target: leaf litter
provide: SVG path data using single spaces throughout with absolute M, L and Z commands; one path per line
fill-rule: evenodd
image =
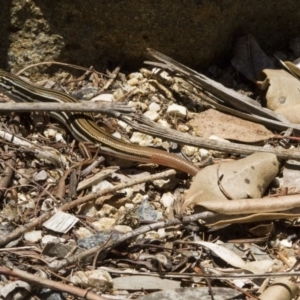
M 203 168 L 194 178 L 173 170 L 165 171 L 161 167 L 148 164 L 139 164 L 105 156 L 97 161 L 85 158 L 70 134 L 61 125 L 50 122 L 33 126 L 36 114 L 25 115 L 27 120 L 16 128 L 23 134 L 12 142 L 11 133 L 8 128 L 9 116 L 3 117 L 1 126 L 3 179 L 1 183 L 2 204 L 0 213 L 1 273 L 7 276 L 0 281 L 2 299 L 19 294 L 44 297 L 45 291 L 78 297 L 85 295 L 87 299 L 158 299 L 189 299 L 197 297 L 203 299 L 271 299 L 296 299 L 299 289 L 297 284 L 299 252 L 298 219 L 300 215 L 298 195 L 298 162 L 280 158 L 277 153 L 297 153 L 299 131 L 298 106 L 298 64 L 267 56 L 253 37 L 249 36 L 238 41 L 231 64 L 262 91 L 252 90 L 237 75 L 231 65 L 222 70 L 213 65 L 207 72 L 211 79 L 190 69 L 152 49 L 146 51 L 151 60 L 160 60 L 162 69 L 143 68 L 138 72 L 125 75 L 117 67 L 112 77 L 89 70 L 79 78 L 67 73 L 55 75 L 70 92 L 83 98 L 89 95 L 105 101 L 115 101 L 112 111 L 125 102 L 132 109 L 128 116 L 115 113 L 116 120 L 103 115 L 100 122 L 111 134 L 142 145 L 162 148 L 172 152 L 180 152 L 180 142 L 168 129 L 177 129 L 188 143 L 182 149 L 189 159 Z M 158 125 L 160 130 L 154 137 L 152 131 L 158 127 L 136 124 L 141 113 Z M 248 147 L 254 153 L 246 157 L 240 150 Z M 199 146 L 200 137 L 212 148 Z M 219 145 L 228 146 L 228 151 L 217 150 Z M 260 105 L 265 101 L 269 110 Z M 20 284 L 10 278 L 20 278 Z M 50 87 L 56 88 L 54 80 Z M 279 70 L 277 64 L 285 68 Z

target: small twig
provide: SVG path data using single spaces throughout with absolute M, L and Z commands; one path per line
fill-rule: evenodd
M 56 102 L 46 103 L 42 102 L 26 103 L 17 103 L 13 102 L 5 103 L 1 103 L 0 112 L 28 112 L 39 111 L 43 112 L 52 111 L 79 112 L 92 112 L 97 113 L 97 112 L 105 114 L 112 116 L 117 116 L 121 113 L 129 114 L 135 112 L 135 109 L 122 104 L 103 102 L 99 101 L 95 102 L 82 101 L 77 103 L 64 103 Z
M 55 197 L 45 188 L 42 186 L 37 182 L 32 179 L 24 174 L 19 174 L 27 180 L 32 183 L 32 187 L 33 186 L 42 192 L 42 195 L 45 194 L 54 201 L 56 201 Z M 19 172 L 15 167 L 15 166 L 10 164 L 9 161 L 7 162 L 5 162 L 3 163 L 15 173 L 18 174 Z M 61 199 L 59 200 L 64 200 L 62 199 Z M 40 196 L 41 198 L 41 195 Z
M 163 272 L 159 273 L 155 272 L 151 273 L 149 272 L 138 272 L 135 270 L 129 271 L 131 270 L 120 270 L 102 266 L 101 269 L 106 270 L 111 274 L 132 275 L 146 276 L 157 277 L 170 278 L 174 279 L 176 278 L 180 279 L 205 278 L 221 280 L 224 279 L 236 279 L 245 278 L 249 279 L 256 278 L 270 278 L 293 277 L 300 277 L 300 271 L 294 272 L 285 272 L 271 273 L 249 274 L 242 274 L 238 273 L 232 274 L 226 274 L 222 273 L 214 274 L 185 273 L 167 272 Z M 210 272 L 209 268 L 207 271 Z
M 110 241 L 113 235 L 112 233 L 106 241 L 105 241 L 104 245 L 101 245 L 103 246 L 99 249 L 98 250 L 95 254 L 94 258 L 93 259 L 92 270 L 95 270 L 96 268 L 97 261 L 100 254 L 105 247 Z
M 210 280 L 207 278 L 205 278 L 209 292 L 212 300 L 215 300 L 213 291 L 212 289 L 211 280 Z M 199 268 L 200 268 L 203 274 L 206 274 L 207 273 L 204 267 L 200 264 L 199 263 Z
M 143 116 L 136 117 L 134 121 L 130 120 L 125 116 L 121 116 L 121 120 L 127 123 L 134 129 L 147 134 L 160 137 L 172 141 L 182 144 L 198 147 L 221 151 L 228 153 L 249 155 L 256 152 L 272 153 L 276 155 L 279 159 L 291 159 L 300 160 L 300 151 L 293 149 L 293 150 L 274 148 L 268 148 L 262 147 L 243 144 L 233 143 L 224 142 L 200 137 L 193 136 L 186 133 L 182 133 L 176 130 L 172 129 L 165 128 L 159 125 Z
M 63 83 L 66 85 L 71 84 L 69 83 L 79 82 L 83 80 L 89 76 L 94 72 L 93 67 L 90 67 L 84 74 L 77 78 L 73 78 L 68 80 L 65 82 Z
M 7 141 L 12 144 L 16 145 L 20 147 L 25 151 L 29 151 L 35 155 L 39 158 L 46 159 L 46 160 L 51 162 L 55 165 L 60 167 L 65 168 L 67 167 L 67 163 L 64 156 L 62 156 L 60 152 L 52 147 L 44 146 L 43 147 L 33 143 L 20 136 L 17 136 L 5 130 L 2 130 L 1 125 L 0 128 L 0 138 L 1 138 Z
M 45 65 L 49 65 L 47 66 L 54 65 L 60 65 L 76 69 L 87 71 L 91 71 L 90 68 L 87 68 L 71 64 L 67 63 L 58 62 L 54 61 L 48 61 L 44 62 L 40 62 L 35 64 L 32 64 L 20 70 L 15 74 L 18 75 L 19 75 L 29 69 L 35 67 Z M 100 75 L 106 76 L 106 75 L 97 71 L 94 70 L 92 71 Z
M 225 283 L 227 284 L 232 288 L 243 294 L 248 297 L 247 299 L 255 300 L 259 300 L 259 298 L 246 290 L 246 289 L 241 288 L 236 285 L 232 283 L 228 280 L 224 280 Z
M 120 71 L 121 67 L 122 66 L 119 66 L 115 68 L 113 72 L 109 75 L 110 78 L 106 83 L 102 89 L 102 91 L 103 91 L 109 88 L 109 87 L 114 81 Z
M 6 188 L 9 186 L 12 179 L 14 173 L 14 169 L 16 164 L 16 154 L 12 151 L 8 153 L 2 153 L 11 157 L 5 163 L 5 169 L 3 170 L 2 177 L 0 183 L 0 198 L 2 197 L 4 193 Z
M 83 170 L 81 170 L 80 175 L 80 177 L 85 177 L 91 173 L 97 166 L 105 160 L 103 156 L 98 156 L 97 158 L 93 159 L 92 163 L 89 165 Z

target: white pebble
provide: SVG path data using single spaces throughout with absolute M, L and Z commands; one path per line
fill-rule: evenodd
M 37 230 L 35 231 L 31 231 L 27 232 L 24 234 L 24 238 L 25 240 L 30 242 L 35 243 L 41 240 L 42 238 L 42 232 L 41 230 Z
M 204 159 L 210 156 L 210 152 L 206 149 L 201 148 L 199 151 L 199 152 L 201 159 Z
M 187 115 L 187 109 L 183 106 L 175 104 L 173 104 L 169 106 L 167 110 L 167 113 L 173 116 L 175 116 L 179 118 L 183 118 L 182 119 L 186 117 Z
M 159 118 L 160 117 L 158 113 L 154 111 L 146 111 L 144 114 L 144 116 L 148 118 L 153 121 L 157 121 Z
M 54 139 L 57 133 L 57 130 L 50 128 L 45 130 L 44 131 L 44 136 L 50 139 Z
M 227 140 L 214 135 L 212 135 L 208 138 L 210 139 L 224 142 L 229 143 L 231 142 Z
M 157 124 L 161 125 L 162 127 L 169 128 L 171 127 L 169 123 L 165 120 L 161 119 L 160 118 L 157 122 Z
M 133 79 L 130 79 L 127 81 L 128 85 L 132 86 L 136 86 L 139 82 L 140 81 L 136 78 L 131 78 Z
M 128 104 L 129 107 L 132 107 L 137 108 L 143 111 L 145 111 L 149 108 L 148 107 L 145 103 L 139 102 L 129 101 Z
M 182 149 L 182 151 L 185 155 L 190 157 L 191 156 L 195 155 L 195 154 L 198 150 L 198 148 L 195 148 L 197 147 L 185 145 Z
M 116 222 L 116 218 L 113 218 L 103 217 L 98 220 L 92 223 L 94 227 L 101 231 L 104 230 L 112 228 L 115 224 Z
M 122 137 L 120 133 L 121 132 L 116 131 L 111 135 L 114 136 L 116 138 L 121 139 Z
M 116 225 L 112 228 L 114 228 L 114 230 L 124 233 L 126 233 L 132 231 L 132 228 L 128 226 L 124 225 Z
M 89 237 L 93 235 L 93 233 L 89 231 L 89 230 L 84 227 L 79 227 L 79 228 L 75 230 L 76 236 L 79 238 L 77 239 L 81 239 Z
M 161 109 L 160 105 L 155 102 L 151 102 L 148 109 L 150 110 L 148 111 L 152 111 L 157 112 Z
M 123 121 L 119 120 L 117 122 L 120 127 L 124 129 L 126 129 L 128 126 L 128 124 Z
M 55 242 L 57 243 L 59 242 L 64 243 L 65 241 L 65 239 L 55 236 L 51 235 L 47 235 L 43 236 L 43 237 L 41 241 L 42 244 L 46 244 L 51 242 Z
M 92 192 L 96 193 L 100 191 L 100 190 L 104 190 L 108 188 L 112 188 L 114 186 L 111 183 L 105 180 L 104 180 L 100 182 L 99 183 L 92 186 Z
M 133 197 L 133 199 L 131 200 L 133 204 L 139 204 L 143 201 L 144 197 L 142 194 L 138 193 Z M 130 206 L 129 208 L 127 204 L 124 206 L 129 209 L 130 209 Z
M 46 171 L 45 170 L 41 170 L 41 171 L 37 173 L 33 176 L 33 180 L 38 181 L 42 181 L 47 179 L 48 175 Z
M 137 72 L 135 72 L 128 75 L 129 80 L 130 79 L 136 78 L 136 79 L 140 80 L 144 78 L 142 74 L 143 73 Z
M 160 201 L 163 205 L 166 208 L 171 207 L 173 205 L 174 201 L 174 195 L 169 192 L 165 193 L 164 193 L 161 198 Z
M 55 140 L 58 144 L 58 142 L 65 143 L 66 143 L 64 138 L 62 134 L 61 133 L 57 133 L 55 136 Z
M 288 239 L 284 239 L 280 241 L 280 245 L 285 246 L 283 247 L 291 248 L 293 244 L 293 242 L 291 241 L 286 240 Z
M 152 136 L 137 132 L 134 132 L 130 139 L 130 142 L 133 143 L 138 144 L 142 146 L 146 146 L 151 145 L 152 141 L 153 141 L 153 137 Z
M 177 131 L 183 132 L 187 132 L 189 130 L 189 126 L 183 124 L 179 124 L 177 128 L 179 130 Z
M 104 94 L 100 94 L 90 100 L 91 101 L 93 102 L 100 101 L 112 102 L 115 101 L 114 95 L 110 93 L 102 93 Z

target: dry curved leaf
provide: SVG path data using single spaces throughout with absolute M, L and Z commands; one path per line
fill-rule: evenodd
M 284 70 L 269 69 L 265 69 L 261 72 L 263 72 L 269 80 L 269 87 L 266 95 L 267 103 L 267 108 L 277 111 L 276 110 L 285 106 L 292 106 L 300 103 L 300 84 L 299 80 Z
M 274 265 L 274 261 L 270 260 L 264 260 L 258 261 L 246 262 L 238 255 L 233 251 L 222 246 L 214 243 L 202 241 L 198 241 L 193 243 L 194 244 L 198 244 L 203 246 L 211 250 L 212 251 L 219 257 L 231 265 L 237 268 L 243 269 L 255 274 L 270 272 L 273 265 Z
M 300 123 L 300 103 L 295 105 L 289 106 L 285 106 L 280 108 L 276 110 L 276 113 L 278 113 L 286 117 L 289 121 L 293 123 L 298 124 Z M 300 96 L 300 89 L 299 91 L 299 98 Z
M 183 212 L 187 206 L 194 205 L 204 206 L 209 209 L 211 209 L 213 204 L 214 212 L 216 207 L 223 207 L 228 202 L 235 202 L 233 201 L 228 201 L 226 196 L 230 195 L 232 199 L 256 198 L 260 198 L 269 184 L 274 178 L 278 172 L 279 164 L 275 155 L 267 153 L 255 153 L 247 157 L 237 161 L 222 163 L 219 165 L 215 165 L 209 166 L 200 171 L 194 178 L 190 188 L 187 193 L 185 202 L 182 208 Z
M 300 196 L 298 193 L 297 195 L 293 195 L 277 197 L 269 197 L 253 199 L 237 199 L 233 201 L 229 200 L 218 199 L 214 199 L 214 201 L 204 201 L 195 205 L 202 206 L 210 210 L 223 214 L 231 215 L 238 214 L 258 214 L 257 216 L 261 215 L 265 213 L 277 212 L 284 211 L 300 207 Z M 279 213 L 277 213 L 277 219 L 282 218 L 293 218 L 299 216 L 299 213 L 293 216 L 288 213 L 283 212 L 281 218 Z M 268 219 L 266 214 L 266 218 L 260 219 L 256 219 L 256 221 Z M 185 202 L 183 208 L 187 206 Z
M 193 128 L 197 136 L 208 138 L 212 135 L 215 135 L 221 138 L 238 141 L 251 143 L 266 140 L 274 137 L 274 134 L 268 130 L 262 125 L 248 121 L 242 119 L 237 117 L 222 113 L 214 109 L 209 109 L 199 114 L 193 114 L 193 119 L 190 120 L 189 123 Z

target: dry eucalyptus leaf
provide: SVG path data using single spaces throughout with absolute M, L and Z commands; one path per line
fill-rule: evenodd
M 213 109 L 209 109 L 199 114 L 193 114 L 193 119 L 190 120 L 189 123 L 193 128 L 197 136 L 207 138 L 213 135 L 226 139 L 250 143 L 257 142 L 272 138 L 275 136 L 271 131 L 267 130 L 264 126 L 229 115 L 225 114 Z
M 299 87 L 300 89 L 300 84 L 299 80 L 284 70 L 268 69 L 264 69 L 262 72 L 265 74 L 269 81 L 269 85 L 268 90 L 266 95 L 267 103 L 267 107 L 275 111 L 280 108 L 284 106 L 289 106 L 293 105 L 300 104 L 299 96 L 300 94 Z
M 249 271 L 256 274 L 261 273 L 265 273 L 270 271 L 274 263 L 272 260 L 265 260 L 249 262 L 245 262 L 241 257 L 234 252 L 226 248 L 221 245 L 218 245 L 214 243 L 201 241 L 195 242 L 195 244 L 198 244 L 203 246 L 214 252 L 215 256 L 216 255 L 234 267 Z
M 199 205 L 207 207 L 204 203 L 211 202 L 219 202 L 220 206 L 225 204 L 229 195 L 231 199 L 257 198 L 261 197 L 270 183 L 274 178 L 278 172 L 279 166 L 279 162 L 274 154 L 264 153 L 255 153 L 247 157 L 236 161 L 221 163 L 218 165 L 209 166 L 200 171 L 194 178 L 190 188 L 187 193 L 183 207 L 183 209 L 191 205 Z
M 286 117 L 287 120 L 293 123 L 298 124 L 300 123 L 300 102 L 299 104 L 292 106 L 285 106 L 280 108 L 276 110 L 276 112 Z M 300 89 L 299 92 L 300 93 Z M 298 95 L 300 96 L 300 94 Z
M 274 233 L 274 224 L 272 223 L 266 222 L 265 224 L 261 224 L 253 226 L 251 226 L 248 228 L 247 229 L 248 232 L 252 234 L 252 236 L 259 237 L 269 236 L 273 231 Z
M 300 123 L 300 119 L 299 115 L 300 109 L 300 102 L 299 98 L 300 90 L 299 91 L 300 83 L 299 85 L 300 70 L 298 66 L 289 61 L 284 62 L 279 59 L 280 63 L 283 65 L 286 70 L 265 69 L 261 72 L 267 77 L 263 83 L 258 83 L 262 89 L 268 89 L 266 96 L 267 103 L 267 107 L 273 110 L 282 115 L 291 122 L 296 123 Z

